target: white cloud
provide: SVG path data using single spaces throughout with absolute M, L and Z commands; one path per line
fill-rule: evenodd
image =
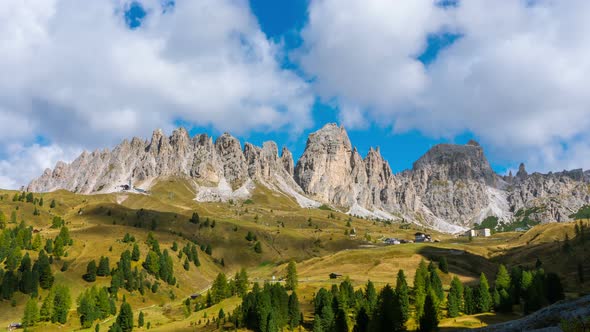
M 525 161 L 540 170 L 580 167 L 590 168 L 590 160 L 580 152 L 590 144 L 590 135 L 586 134 L 590 124 L 590 95 L 587 91 L 590 84 L 590 22 L 587 18 L 590 2 L 583 0 L 554 1 L 550 0 L 526 1 L 516 0 L 504 1 L 470 0 L 460 1 L 457 7 L 441 8 L 433 1 L 399 1 L 375 0 L 362 2 L 327 0 L 312 0 L 310 7 L 310 19 L 302 34 L 304 43 L 299 59 L 306 72 L 315 79 L 315 88 L 325 98 L 339 103 L 342 119 L 365 125 L 368 120 L 384 126 L 391 126 L 398 132 L 418 129 L 430 136 L 452 137 L 466 131 L 474 132 L 499 160 Z M 435 61 L 426 68 L 414 58 L 424 50 L 428 33 L 459 32 L 463 37 L 440 53 Z
M 282 69 L 278 59 L 281 51 L 278 45 L 266 39 L 250 9 L 246 0 L 177 0 L 174 8 L 163 15 L 159 1 L 150 0 L 143 1 L 148 13 L 139 29 L 128 30 L 123 17 L 128 1 L 26 0 L 10 0 L 0 6 L 0 138 L 0 153 L 5 152 L 10 141 L 32 142 L 36 136 L 43 136 L 62 148 L 78 147 L 93 148 L 113 145 L 122 138 L 135 135 L 148 136 L 154 128 L 170 128 L 178 118 L 196 125 L 211 126 L 219 130 L 243 133 L 253 130 L 287 130 L 298 132 L 310 125 L 313 97 L 306 82 L 291 71 Z M 21 179 L 18 175 L 1 172 L 4 178 Z
M 9 160 L 0 160 L 0 188 L 12 188 L 17 189 L 26 184 L 33 178 L 39 176 L 42 170 L 53 167 L 58 160 L 71 160 L 82 152 L 76 149 L 62 149 L 61 147 L 53 145 L 45 146 L 34 144 L 30 146 L 16 145 L 10 145 L 5 148 L 10 156 Z

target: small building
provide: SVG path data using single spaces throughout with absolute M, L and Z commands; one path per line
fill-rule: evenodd
M 464 235 L 464 236 L 473 237 L 487 237 L 491 236 L 491 230 L 488 228 L 485 228 L 481 229 L 471 229 L 467 231 Z
M 342 277 L 342 275 L 340 274 L 334 273 L 330 273 L 329 276 L 330 279 L 336 279 L 340 277 Z
M 416 233 L 415 234 L 415 240 L 413 240 L 417 243 L 424 242 L 432 242 L 431 236 L 429 234 L 421 233 L 423 232 L 418 232 Z
M 478 230 L 478 236 L 488 237 L 491 236 L 491 230 L 489 228 L 486 228 Z
M 201 294 L 194 294 L 190 295 L 190 297 L 193 301 L 194 300 L 198 298 L 201 297 Z

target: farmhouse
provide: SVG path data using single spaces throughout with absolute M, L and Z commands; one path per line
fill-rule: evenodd
M 416 243 L 423 242 L 432 242 L 432 239 L 430 235 L 421 232 L 417 232 L 416 234 L 415 232 L 415 241 Z
M 491 236 L 491 230 L 488 228 L 485 228 L 481 229 L 472 229 L 467 231 L 464 235 L 464 236 L 477 237 L 487 237 Z

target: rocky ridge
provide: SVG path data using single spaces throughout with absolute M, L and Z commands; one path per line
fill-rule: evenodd
M 192 179 L 197 190 L 196 201 L 226 201 L 230 199 L 247 199 L 258 184 L 294 198 L 302 207 L 315 207 L 325 203 L 350 214 L 382 219 L 405 220 L 448 232 L 459 232 L 489 216 L 496 216 L 509 223 L 521 210 L 535 208 L 534 217 L 543 222 L 569 220 L 569 215 L 585 204 L 590 204 L 590 173 L 579 170 L 545 174 L 528 174 L 523 164 L 516 175 L 500 176 L 492 170 L 480 145 L 473 140 L 465 145 L 441 144 L 435 146 L 413 164 L 413 168 L 395 175 L 378 148 L 371 148 L 364 159 L 351 143 L 345 129 L 334 124 L 328 124 L 308 137 L 304 153 L 295 165 L 291 151 L 283 147 L 280 156 L 276 142 L 265 142 L 261 148 L 246 142 L 243 147 L 238 139 L 226 133 L 215 139 L 205 134 L 190 137 L 185 129 L 179 127 L 169 138 L 157 129 L 148 142 L 135 137 L 130 141 L 125 140 L 111 151 L 107 149 L 82 154 L 70 164 L 59 162 L 53 170 L 47 169 L 41 177 L 32 181 L 26 190 L 40 192 L 63 189 L 84 194 L 120 191 L 124 184 L 131 183 L 131 189 L 140 192 L 148 189 L 160 177 L 178 176 Z

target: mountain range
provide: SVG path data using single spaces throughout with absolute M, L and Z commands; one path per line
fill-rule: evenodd
M 160 130 L 155 130 L 150 140 L 135 138 L 123 141 L 112 150 L 107 149 L 83 153 L 71 163 L 58 162 L 54 169 L 47 169 L 39 178 L 32 180 L 25 190 L 36 192 L 45 192 L 63 189 L 82 194 L 109 193 L 126 190 L 144 193 L 159 179 L 171 177 L 185 178 L 195 186 L 196 200 L 201 202 L 214 201 L 244 200 L 249 198 L 257 186 L 263 186 L 275 192 L 293 198 L 301 207 L 310 208 L 325 205 L 357 216 L 415 223 L 444 232 L 455 233 L 460 232 L 491 216 L 497 217 L 501 222 L 510 223 L 524 215 L 539 222 L 561 222 L 570 220 L 569 216 L 583 206 L 590 203 L 590 172 L 581 169 L 544 174 L 538 173 L 528 174 L 522 163 L 516 175 L 501 176 L 492 170 L 481 146 L 473 140 L 464 145 L 440 144 L 433 147 L 414 163 L 412 169 L 395 174 L 381 155 L 379 148 L 371 148 L 364 159 L 351 143 L 345 129 L 335 124 L 326 124 L 323 128 L 309 135 L 303 155 L 295 164 L 291 151 L 283 147 L 280 153 L 276 142 L 266 142 L 260 147 L 245 142 L 243 147 L 239 140 L 227 133 L 215 139 L 206 134 L 190 136 L 184 128 L 176 129 L 169 138 Z

